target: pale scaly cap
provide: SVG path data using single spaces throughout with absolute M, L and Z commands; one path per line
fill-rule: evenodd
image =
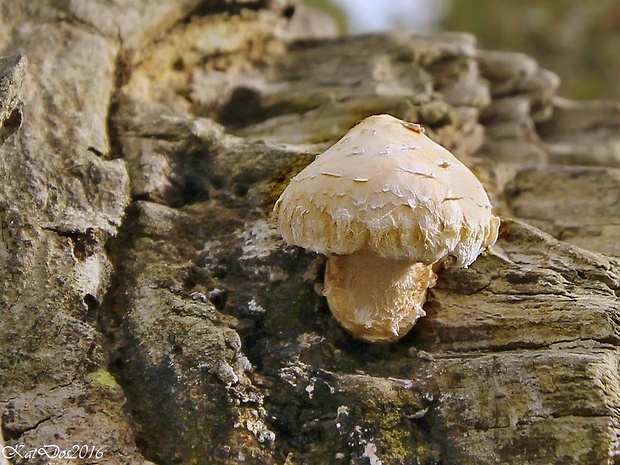
M 449 255 L 456 257 L 456 265 L 465 267 L 473 263 L 482 250 L 496 241 L 500 220 L 492 214 L 490 201 L 483 187 L 473 173 L 447 150 L 429 139 L 419 125 L 402 121 L 389 115 L 377 115 L 366 118 L 355 126 L 340 140 L 292 179 L 274 206 L 278 229 L 286 242 L 323 254 L 347 255 L 360 251 L 369 251 L 386 258 L 415 260 L 427 264 L 435 263 Z

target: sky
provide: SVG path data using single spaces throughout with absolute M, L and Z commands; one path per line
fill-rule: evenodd
M 405 26 L 410 30 L 421 33 L 432 31 L 446 8 L 445 0 L 332 0 L 346 11 L 349 22 L 349 33 L 378 32 Z

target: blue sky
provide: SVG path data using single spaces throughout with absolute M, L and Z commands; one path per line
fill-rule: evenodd
M 433 27 L 441 16 L 446 7 L 445 0 L 332 0 L 346 11 L 349 22 L 349 32 L 354 33 L 375 32 L 398 28 L 402 28 L 422 33 L 432 31 Z

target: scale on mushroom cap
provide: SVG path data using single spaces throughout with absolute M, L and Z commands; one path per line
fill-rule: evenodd
M 436 276 L 431 267 L 452 255 L 457 266 L 468 267 L 481 252 L 496 241 L 500 222 L 492 213 L 489 199 L 482 185 L 472 172 L 448 151 L 428 138 L 420 126 L 388 115 L 375 115 L 365 119 L 352 128 L 348 133 L 292 179 L 274 206 L 278 229 L 287 243 L 327 255 L 324 295 L 336 320 L 355 337 L 370 342 L 393 342 L 404 336 L 424 313 L 423 307 L 427 289 L 435 284 Z

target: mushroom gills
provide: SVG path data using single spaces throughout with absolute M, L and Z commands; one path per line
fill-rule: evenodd
M 355 337 L 370 342 L 386 343 L 396 341 L 405 335 L 420 317 L 426 316 L 422 307 L 426 299 L 427 289 L 434 286 L 437 278 L 431 266 L 408 259 L 399 260 L 380 257 L 370 252 L 358 252 L 350 255 L 329 255 L 326 268 L 324 294 L 334 317 L 343 327 Z

